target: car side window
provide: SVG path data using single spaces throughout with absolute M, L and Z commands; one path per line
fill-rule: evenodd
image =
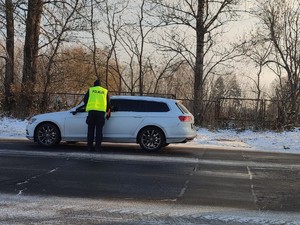
M 114 112 L 115 111 L 120 111 L 139 112 L 167 112 L 170 110 L 167 104 L 162 102 L 150 101 L 142 100 L 138 100 L 118 99 L 111 99 L 111 104 Z
M 113 111 L 119 112 L 120 111 L 137 111 L 137 110 L 139 106 L 138 106 L 136 101 L 129 100 L 123 99 L 116 99 L 112 100 L 111 98 L 111 104 L 113 108 Z
M 147 111 L 148 112 L 168 112 L 170 110 L 167 104 L 162 102 L 156 102 L 150 101 L 146 101 Z

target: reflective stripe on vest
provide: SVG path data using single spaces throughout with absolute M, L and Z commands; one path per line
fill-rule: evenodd
M 89 95 L 88 102 L 86 107 L 86 111 L 88 111 L 93 110 L 106 112 L 107 106 L 107 96 L 108 90 L 104 88 L 99 86 L 94 86 L 96 87 L 91 87 L 89 90 Z

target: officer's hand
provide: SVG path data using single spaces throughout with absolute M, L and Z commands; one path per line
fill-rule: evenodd
M 110 110 L 110 108 L 106 113 L 106 118 L 108 121 L 111 115 L 109 114 L 111 113 Z

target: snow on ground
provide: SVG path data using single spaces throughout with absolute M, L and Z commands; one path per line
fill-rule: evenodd
M 199 128 L 197 133 L 197 137 L 193 141 L 193 143 L 204 145 L 208 145 L 224 147 L 230 147 L 247 148 L 252 150 L 277 152 L 294 153 L 300 153 L 300 129 L 295 129 L 292 131 L 277 132 L 271 131 L 256 131 L 247 130 L 240 132 L 233 130 L 224 130 L 210 131 L 203 128 Z
M 216 147 L 239 148 L 245 148 L 251 150 L 272 151 L 276 152 L 295 153 L 300 153 L 300 129 L 295 129 L 292 131 L 279 132 L 269 131 L 262 131 L 256 132 L 248 130 L 240 132 L 233 130 L 224 130 L 210 131 L 204 128 L 199 128 L 197 132 L 197 137 L 191 142 L 188 144 L 196 145 Z M 27 120 L 22 121 L 15 119 L 3 117 L 4 118 L 0 118 L 0 138 L 25 138 L 26 132 L 26 126 L 28 122 Z
M 27 120 L 21 121 L 21 120 L 4 117 L 0 117 L 0 138 L 24 138 L 26 134 L 26 126 L 28 122 Z

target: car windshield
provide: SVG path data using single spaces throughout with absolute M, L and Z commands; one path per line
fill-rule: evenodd
M 81 112 L 85 112 L 85 105 L 82 103 L 84 102 L 81 103 L 75 107 L 70 110 L 72 111 Z

